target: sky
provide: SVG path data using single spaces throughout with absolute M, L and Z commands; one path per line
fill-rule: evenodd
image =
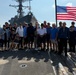
M 47 22 L 55 22 L 55 0 L 32 0 L 31 3 L 31 11 L 35 17 L 36 17 L 38 21 L 42 23 L 45 19 Z M 5 0 L 7 1 L 3 0 L 0 0 L 0 24 L 1 28 L 2 26 L 5 22 L 9 22 L 7 21 L 11 19 L 11 17 L 15 17 L 13 16 L 17 15 L 17 8 L 14 8 L 9 6 L 10 4 L 13 5 L 17 5 L 18 3 L 14 0 Z M 76 0 L 57 0 L 57 5 L 62 6 L 76 6 Z M 25 15 L 28 13 L 28 9 L 24 9 Z M 26 2 L 23 3 L 24 7 L 25 6 L 29 4 Z M 69 26 L 71 21 L 66 21 L 68 25 L 66 26 Z

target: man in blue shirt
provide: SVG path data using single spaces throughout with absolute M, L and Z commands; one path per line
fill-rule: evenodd
M 28 41 L 27 36 L 27 23 L 24 23 L 23 33 L 24 41 L 24 48 L 27 48 L 27 44 L 28 43 L 27 39 Z
M 58 31 L 55 24 L 52 24 L 51 35 L 50 39 L 51 37 L 51 44 L 52 50 L 57 51 L 57 37 Z

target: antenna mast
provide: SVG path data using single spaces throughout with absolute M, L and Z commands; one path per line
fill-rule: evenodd
M 30 13 L 31 11 L 31 5 L 30 1 L 32 0 L 14 0 L 20 5 L 9 5 L 9 6 L 17 8 L 18 6 L 18 10 L 17 10 L 19 18 L 23 17 L 23 12 L 24 14 L 23 10 L 23 7 L 26 8 L 30 9 L 29 10 Z M 29 6 L 23 6 L 22 3 L 26 2 L 24 1 L 28 1 L 29 2 Z

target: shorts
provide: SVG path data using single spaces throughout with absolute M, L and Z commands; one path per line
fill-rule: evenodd
M 55 39 L 51 39 L 51 43 L 57 44 L 57 41 Z

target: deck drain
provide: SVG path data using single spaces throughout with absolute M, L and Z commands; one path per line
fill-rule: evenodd
M 22 64 L 21 63 L 20 68 L 26 68 L 28 66 L 26 64 Z

